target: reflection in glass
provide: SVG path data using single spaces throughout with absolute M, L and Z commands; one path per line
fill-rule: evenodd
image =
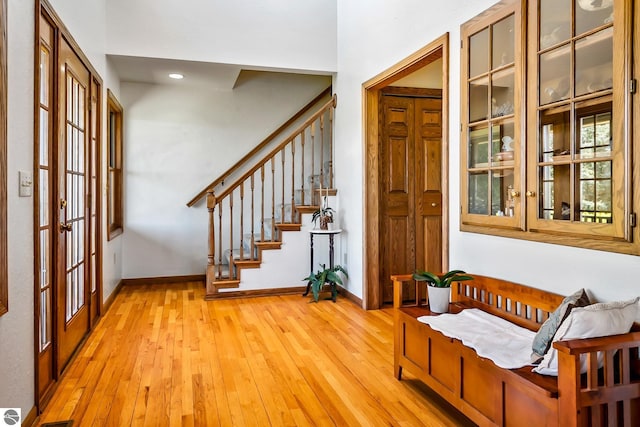
M 576 31 L 576 35 L 580 35 L 591 30 L 613 22 L 613 0 L 576 0 L 576 13 L 575 17 Z
M 603 162 L 589 162 L 580 164 L 579 200 L 580 214 L 580 222 L 612 223 L 612 212 L 611 169 L 611 161 L 605 161 Z
M 499 73 L 492 74 L 492 118 L 513 114 L 514 110 L 514 68 L 512 67 Z
M 469 168 L 487 167 L 489 159 L 489 147 L 488 128 L 483 127 L 481 128 L 472 128 L 469 135 L 470 144 L 469 161 Z
M 483 74 L 489 71 L 489 29 L 487 28 L 470 37 L 469 54 L 469 76 L 472 78 L 481 74 Z
M 469 121 L 474 122 L 488 119 L 488 103 L 489 93 L 488 89 L 489 81 L 487 77 L 485 77 L 469 82 Z
M 577 96 L 613 88 L 613 28 L 610 27 L 606 29 L 576 41 L 575 46 L 576 93 Z
M 513 216 L 514 212 L 514 200 L 511 191 L 514 187 L 514 178 L 513 169 L 499 169 L 492 172 L 491 193 L 491 215 L 504 216 Z
M 579 119 L 579 150 L 580 158 L 591 158 L 599 156 L 606 156 L 610 154 L 611 150 L 611 112 L 605 112 L 596 114 L 580 115 L 580 110 L 578 111 Z
M 565 45 L 540 55 L 540 81 L 539 90 L 540 104 L 542 105 L 566 99 L 570 96 L 570 82 L 569 78 L 571 69 L 570 66 L 570 45 Z
M 470 173 L 468 186 L 469 192 L 468 199 L 469 213 L 472 214 L 488 215 L 488 199 L 489 195 L 488 188 L 489 187 L 488 180 L 488 172 L 481 172 L 479 173 Z
M 514 53 L 514 25 L 515 19 L 513 14 L 512 14 L 493 25 L 492 44 L 493 42 L 492 57 L 492 69 L 493 69 L 514 63 L 515 54 Z
M 571 220 L 570 164 L 565 165 L 550 165 L 539 168 L 540 172 L 540 192 L 541 202 L 540 206 L 539 217 L 543 219 L 566 220 Z
M 540 50 L 544 49 L 565 41 L 571 37 L 571 0 L 540 0 Z

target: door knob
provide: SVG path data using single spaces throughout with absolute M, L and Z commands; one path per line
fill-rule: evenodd
M 61 199 L 60 202 L 60 209 L 64 209 L 67 205 L 67 201 L 65 199 Z
M 433 202 L 431 203 L 431 207 L 436 207 L 437 205 L 437 203 Z
M 69 232 L 72 231 L 72 223 L 65 223 L 61 222 L 60 225 L 60 233 L 62 233 L 65 231 Z
M 534 197 L 536 195 L 535 191 L 527 191 L 526 194 L 527 197 Z

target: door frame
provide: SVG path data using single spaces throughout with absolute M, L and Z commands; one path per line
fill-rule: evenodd
M 363 106 L 364 118 L 363 122 L 364 146 L 364 188 L 364 209 L 363 213 L 364 231 L 364 304 L 366 309 L 379 309 L 382 305 L 382 290 L 379 282 L 380 262 L 380 224 L 379 207 L 380 199 L 379 188 L 380 158 L 379 147 L 380 119 L 379 102 L 381 89 L 442 57 L 442 208 L 442 261 L 443 269 L 448 269 L 449 259 L 449 94 L 449 33 L 445 33 L 413 54 L 374 77 L 363 84 Z
M 65 40 L 89 72 L 90 91 L 95 84 L 98 88 L 96 134 L 95 147 L 92 142 L 86 156 L 92 155 L 91 149 L 97 150 L 95 169 L 92 173 L 96 176 L 96 192 L 95 196 L 96 218 L 95 230 L 96 236 L 96 290 L 98 303 L 96 309 L 97 316 L 91 319 L 91 292 L 86 302 L 89 306 L 89 331 L 80 344 L 79 349 L 97 323 L 103 312 L 103 284 L 102 235 L 103 231 L 102 216 L 102 147 L 103 135 L 102 118 L 103 106 L 103 80 L 82 50 L 48 0 L 34 0 L 35 8 L 34 47 L 34 142 L 33 165 L 34 191 L 33 198 L 34 210 L 33 215 L 34 247 L 34 394 L 36 407 L 39 413 L 46 406 L 56 389 L 60 378 L 65 372 L 57 364 L 58 343 L 52 342 L 53 354 L 52 383 L 41 393 L 39 385 L 40 368 L 39 364 L 40 348 L 40 298 L 39 261 L 40 252 L 39 229 L 39 154 L 38 150 L 40 134 L 39 115 L 40 61 L 40 20 L 43 16 L 54 29 L 54 44 L 51 58 L 54 64 L 58 62 L 57 40 Z M 53 112 L 52 133 L 58 135 L 57 108 Z M 53 313 L 51 327 L 54 334 L 57 329 L 57 316 Z M 57 105 L 57 84 L 54 84 L 52 95 L 55 98 L 51 105 Z M 87 117 L 91 141 L 94 123 Z M 52 306 L 56 309 L 55 289 L 52 293 Z M 70 363 L 77 353 L 76 349 L 69 361 Z M 50 78 L 58 78 L 56 73 Z M 53 257 L 51 266 L 55 266 Z M 90 157 L 85 160 L 90 163 Z M 89 180 L 86 186 L 91 186 Z M 57 155 L 51 157 L 56 160 Z

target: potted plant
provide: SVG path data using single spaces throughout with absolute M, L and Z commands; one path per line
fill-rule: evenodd
M 426 281 L 429 287 L 428 292 L 429 306 L 431 311 L 437 313 L 444 313 L 448 311 L 450 295 L 450 289 L 452 282 L 457 282 L 473 280 L 473 277 L 468 275 L 462 270 L 452 270 L 446 273 L 439 275 L 430 272 L 417 270 L 413 275 L 414 280 L 419 281 Z
M 314 301 L 318 302 L 319 294 L 325 284 L 331 285 L 332 299 L 335 303 L 337 295 L 337 284 L 344 285 L 338 272 L 342 272 L 347 278 L 348 276 L 346 271 L 342 266 L 338 265 L 327 269 L 325 264 L 321 264 L 321 269 L 316 273 L 312 273 L 303 280 L 307 282 L 311 289 Z
M 332 208 L 328 206 L 328 189 L 327 191 L 327 195 L 322 197 L 322 202 L 320 208 L 312 214 L 312 221 L 316 224 L 317 219 L 320 219 L 320 230 L 328 230 L 328 224 L 333 223 L 333 216 L 335 212 Z M 322 186 L 320 190 L 322 193 Z

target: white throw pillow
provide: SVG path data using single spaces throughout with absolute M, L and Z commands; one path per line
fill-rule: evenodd
M 627 301 L 593 304 L 589 306 L 574 308 L 558 329 L 554 336 L 553 341 L 598 337 L 620 334 L 629 332 L 638 314 L 640 296 L 632 300 Z M 551 347 L 537 367 L 532 370 L 540 374 L 558 376 L 558 359 L 557 350 Z M 586 358 L 583 354 L 581 361 L 581 373 L 587 372 Z M 599 353 L 598 358 L 600 365 L 603 364 Z

